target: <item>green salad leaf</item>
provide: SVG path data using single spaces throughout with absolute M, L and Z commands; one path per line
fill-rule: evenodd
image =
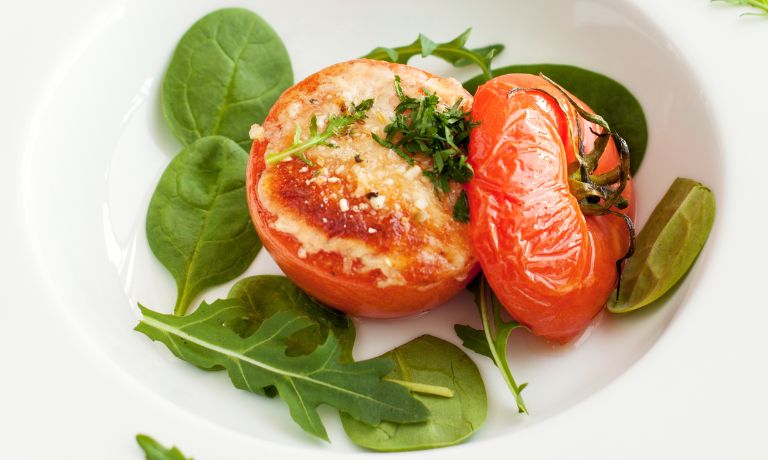
M 744 15 L 763 16 L 768 16 L 768 0 L 710 0 L 713 2 L 723 2 L 731 5 L 738 6 L 746 6 L 754 8 L 754 10 L 742 14 Z
M 505 321 L 502 317 L 503 306 L 493 292 L 484 276 L 480 274 L 467 288 L 474 294 L 476 304 L 478 308 L 483 326 L 482 331 L 463 325 L 454 325 L 455 330 L 462 340 L 464 346 L 480 354 L 491 358 L 499 369 L 507 385 L 514 396 L 519 413 L 529 413 L 521 394 L 528 383 L 517 384 L 510 370 L 507 357 L 507 349 L 509 337 L 512 331 L 523 326 L 514 320 Z M 485 340 L 485 345 L 482 345 L 481 332 Z
M 328 142 L 330 138 L 339 134 L 352 127 L 352 125 L 367 118 L 367 112 L 373 105 L 373 99 L 367 99 L 355 104 L 354 101 L 348 109 L 346 114 L 329 116 L 325 129 L 321 132 L 318 131 L 317 119 L 316 115 L 313 115 L 310 122 L 309 137 L 303 141 L 300 125 L 296 124 L 296 129 L 294 133 L 294 141 L 291 146 L 281 151 L 268 153 L 265 157 L 265 161 L 267 165 L 273 164 L 293 156 L 297 157 L 312 167 L 312 163 L 304 156 L 304 152 L 313 147 L 321 145 L 335 147 L 335 144 Z
M 355 339 L 355 324 L 343 313 L 326 307 L 307 295 L 287 277 L 275 275 L 258 275 L 239 280 L 230 290 L 227 298 L 240 300 L 245 308 L 248 318 L 242 318 L 228 326 L 242 337 L 247 337 L 253 334 L 266 319 L 281 311 L 290 311 L 310 319 L 314 324 L 299 331 L 286 339 L 286 355 L 291 356 L 307 355 L 325 342 L 329 334 L 334 334 L 340 347 L 341 360 L 345 362 L 353 362 L 352 352 Z
M 617 81 L 598 73 L 574 66 L 554 64 L 526 64 L 508 66 L 492 70 L 494 76 L 512 73 L 525 73 L 537 75 L 542 73 L 559 84 L 588 105 L 593 110 L 601 115 L 610 125 L 612 130 L 618 133 L 626 140 L 631 154 L 630 161 L 632 175 L 637 172 L 643 159 L 648 144 L 648 129 L 644 112 L 639 102 L 629 90 Z M 484 75 L 479 75 L 464 83 L 465 88 L 473 95 L 479 85 L 488 80 Z
M 453 326 L 458 337 L 462 340 L 462 344 L 464 347 L 493 360 L 494 358 L 483 330 L 476 329 L 467 325 L 457 324 Z
M 691 267 L 706 241 L 714 222 L 715 212 L 715 201 L 712 191 L 700 183 L 691 179 L 677 178 L 652 213 L 644 227 L 637 237 L 635 253 L 627 262 L 624 268 L 617 301 L 609 307 L 610 312 L 623 313 L 643 307 L 657 300 L 680 280 Z
M 284 90 L 293 84 L 293 74 L 288 53 L 281 39 L 267 23 L 253 12 L 238 8 L 228 8 L 211 12 L 191 26 L 178 43 L 163 80 L 161 97 L 164 116 L 176 137 L 185 145 L 210 135 L 223 135 L 233 140 L 246 150 L 250 149 L 249 129 L 252 124 L 262 122 L 273 104 Z
M 274 386 L 282 399 L 288 406 L 293 420 L 307 432 L 323 439 L 328 440 L 326 431 L 317 411 L 317 405 L 327 404 L 351 415 L 355 418 L 371 425 L 376 425 L 385 420 L 402 423 L 420 422 L 428 417 L 429 411 L 402 386 L 381 379 L 392 371 L 394 363 L 386 359 L 376 359 L 352 363 L 341 362 L 341 349 L 333 334 L 329 334 L 325 342 L 308 355 L 286 356 L 286 340 L 298 331 L 313 325 L 312 321 L 291 311 L 280 311 L 265 320 L 253 334 L 245 339 L 225 325 L 248 315 L 240 299 L 227 299 L 208 304 L 204 302 L 196 311 L 186 316 L 165 315 L 139 306 L 143 317 L 135 329 L 152 339 L 164 343 L 174 355 L 203 369 L 226 368 L 235 387 L 259 394 L 267 387 Z
M 470 28 L 452 40 L 444 43 L 437 43 L 422 34 L 411 44 L 394 48 L 384 47 L 377 47 L 362 58 L 406 64 L 413 57 L 419 54 L 423 57 L 436 56 L 458 67 L 474 64 L 480 68 L 487 80 L 491 78 L 491 62 L 505 47 L 501 44 L 494 44 L 474 49 L 470 49 L 465 46 L 472 29 Z
M 175 446 L 169 449 L 164 447 L 155 440 L 147 435 L 140 434 L 136 436 L 136 441 L 144 452 L 146 460 L 192 460 L 192 458 L 188 458 L 177 448 Z
M 235 142 L 220 136 L 201 138 L 187 147 L 173 159 L 164 172 L 151 199 L 146 222 L 146 229 L 149 245 L 154 254 L 175 278 L 178 290 L 175 314 L 184 314 L 193 300 L 203 289 L 232 279 L 247 269 L 259 251 L 261 244 L 250 220 L 245 191 L 245 173 L 247 154 Z
M 379 451 L 399 451 L 434 448 L 460 443 L 473 434 L 485 421 L 487 410 L 487 399 L 484 384 L 476 365 L 466 354 L 453 344 L 429 335 L 424 335 L 382 355 L 396 362 L 396 367 L 385 377 L 390 381 L 411 383 L 410 388 L 426 387 L 414 395 L 431 411 L 427 421 L 405 424 L 383 422 L 374 426 L 357 420 L 342 412 L 342 423 L 347 434 L 354 443 L 366 448 Z M 449 392 L 434 390 L 445 387 Z

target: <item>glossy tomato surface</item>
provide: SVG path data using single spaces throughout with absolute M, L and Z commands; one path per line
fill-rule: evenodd
M 617 279 L 616 261 L 626 253 L 629 243 L 629 234 L 625 221 L 617 216 L 585 216 L 568 187 L 567 165 L 575 159 L 571 125 L 581 124 L 586 151 L 590 150 L 596 137 L 590 130 L 591 124 L 579 119 L 563 94 L 541 77 L 525 74 L 509 74 L 495 78 L 479 87 L 475 95 L 472 118 L 480 124 L 472 131 L 469 151 L 475 177 L 467 186 L 470 209 L 470 235 L 475 253 L 492 288 L 510 314 L 537 335 L 560 342 L 566 342 L 578 335 L 604 306 L 615 287 Z M 611 140 L 595 172 L 607 172 L 619 163 L 615 146 Z M 625 211 L 634 218 L 633 188 L 630 182 L 622 194 L 631 204 Z M 544 89 L 551 96 L 530 88 Z

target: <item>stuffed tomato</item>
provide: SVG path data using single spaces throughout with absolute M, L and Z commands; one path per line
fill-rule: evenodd
M 262 127 L 253 127 L 254 141 L 247 172 L 247 192 L 252 219 L 263 243 L 282 270 L 306 292 L 326 304 L 351 314 L 372 317 L 396 317 L 420 312 L 436 306 L 462 290 L 478 270 L 470 245 L 467 224 L 453 219 L 452 212 L 463 186 L 453 182 L 446 193 L 437 194 L 433 184 L 423 173 L 432 163 L 421 154 L 409 162 L 374 137 L 384 135 L 404 97 L 423 98 L 428 94 L 438 99 L 440 107 L 458 104 L 467 112 L 471 107 L 471 97 L 456 80 L 439 77 L 407 65 L 361 59 L 336 64 L 320 71 L 287 90 L 272 108 Z M 332 135 L 300 153 L 273 163 L 265 160 L 326 130 L 333 121 L 351 116 L 366 103 L 365 114 L 349 126 L 334 129 Z

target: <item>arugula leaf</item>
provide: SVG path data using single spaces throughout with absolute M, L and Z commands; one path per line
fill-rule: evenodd
M 754 11 L 743 13 L 743 15 L 768 16 L 768 0 L 710 0 L 713 2 L 723 2 L 731 5 L 738 6 L 749 6 L 760 11 Z
M 657 300 L 674 286 L 692 266 L 707 239 L 714 222 L 715 214 L 715 200 L 712 191 L 700 183 L 691 179 L 677 178 L 657 205 L 636 240 L 636 250 L 634 255 L 628 259 L 623 271 L 619 287 L 618 298 L 607 308 L 614 313 L 624 313 L 641 308 Z
M 205 288 L 228 281 L 245 271 L 260 250 L 261 244 L 250 220 L 245 191 L 245 171 L 248 155 L 235 142 L 220 136 L 213 136 L 198 140 L 186 148 L 173 159 L 164 172 L 151 199 L 146 220 L 146 229 L 149 245 L 153 253 L 175 278 L 178 290 L 175 313 L 184 314 L 195 297 Z
M 313 325 L 299 331 L 286 339 L 287 348 L 286 353 L 289 357 L 309 354 L 324 342 L 331 333 L 337 338 L 341 351 L 341 359 L 345 362 L 353 362 L 352 351 L 355 339 L 355 324 L 343 313 L 324 306 L 306 294 L 287 277 L 275 275 L 257 275 L 240 280 L 229 290 L 228 299 L 240 299 L 247 313 L 247 318 L 228 325 L 243 338 L 253 334 L 265 320 L 280 311 L 292 311 L 313 321 Z
M 467 325 L 457 324 L 453 326 L 457 335 L 462 341 L 463 346 L 479 354 L 487 357 L 493 360 L 493 355 L 490 348 L 483 330 L 476 329 Z
M 194 460 L 191 458 L 187 458 L 175 446 L 170 449 L 167 449 L 152 438 L 146 435 L 138 434 L 136 437 L 136 441 L 144 452 L 147 460 Z
M 419 55 L 423 57 L 436 56 L 458 67 L 474 64 L 480 68 L 487 80 L 491 78 L 491 62 L 505 47 L 501 44 L 494 44 L 480 48 L 468 49 L 465 45 L 472 29 L 468 29 L 452 40 L 444 43 L 437 43 L 422 34 L 411 44 L 395 48 L 377 47 L 362 58 L 406 64 L 414 56 Z
M 341 418 L 346 433 L 355 444 L 377 451 L 400 451 L 433 448 L 457 444 L 465 440 L 481 427 L 485 420 L 487 412 L 487 399 L 484 384 L 476 365 L 461 349 L 450 343 L 435 337 L 424 335 L 381 355 L 395 361 L 397 365 L 385 378 L 391 381 L 406 382 L 433 389 L 415 394 L 415 398 L 422 402 L 430 411 L 430 416 L 425 422 L 405 424 L 386 422 L 373 426 L 358 421 L 343 412 Z M 451 393 L 434 391 L 435 388 L 445 388 Z
M 174 52 L 163 81 L 161 96 L 164 116 L 176 137 L 185 145 L 208 135 L 221 135 L 231 138 L 247 151 L 250 147 L 249 128 L 254 123 L 261 123 L 271 107 L 284 90 L 293 84 L 293 74 L 288 53 L 280 38 L 266 22 L 253 12 L 238 7 L 213 11 L 192 25 L 179 42 Z
M 508 66 L 493 70 L 494 76 L 512 73 L 527 73 L 537 75 L 541 73 L 559 84 L 587 104 L 597 113 L 601 114 L 614 130 L 626 140 L 631 154 L 630 160 L 631 164 L 630 170 L 633 175 L 638 171 L 647 147 L 648 133 L 646 118 L 641 105 L 632 93 L 620 83 L 604 75 L 574 66 L 554 64 L 527 64 Z M 466 90 L 474 94 L 478 86 L 488 80 L 484 75 L 479 75 L 463 83 Z
M 204 369 L 226 368 L 235 387 L 259 394 L 267 387 L 274 386 L 289 408 L 292 417 L 306 432 L 327 440 L 327 434 L 317 411 L 318 404 L 328 404 L 368 424 L 375 425 L 384 420 L 403 423 L 424 421 L 429 414 L 424 405 L 412 397 L 404 387 L 381 379 L 393 369 L 393 363 L 385 358 L 352 363 L 340 362 L 340 346 L 333 334 L 329 334 L 325 342 L 307 356 L 286 356 L 286 340 L 298 331 L 312 325 L 312 321 L 293 312 L 281 311 L 266 319 L 250 337 L 243 338 L 227 327 L 228 323 L 248 315 L 239 299 L 227 299 L 208 304 L 204 302 L 193 314 L 180 317 L 158 313 L 139 305 L 143 318 L 135 329 L 152 339 L 164 343 L 174 355 Z
M 300 125 L 296 125 L 293 145 L 281 151 L 269 153 L 265 156 L 265 161 L 267 165 L 275 163 L 295 155 L 310 166 L 313 164 L 302 154 L 307 150 L 315 146 L 320 145 L 335 147 L 335 144 L 328 142 L 328 139 L 341 133 L 347 128 L 356 123 L 363 120 L 367 117 L 367 111 L 373 106 L 373 99 L 367 99 L 357 104 L 353 103 L 349 109 L 347 114 L 329 116 L 326 126 L 323 132 L 318 133 L 317 121 L 317 117 L 313 114 L 310 124 L 310 136 L 304 141 L 301 140 L 301 130 Z
M 521 394 L 527 383 L 517 384 L 510 370 L 507 357 L 507 349 L 509 337 L 513 330 L 523 326 L 514 320 L 506 321 L 502 319 L 501 313 L 504 308 L 498 299 L 493 293 L 484 276 L 480 274 L 467 288 L 474 293 L 475 301 L 480 313 L 486 343 L 486 347 L 479 345 L 478 330 L 465 325 L 454 325 L 456 332 L 462 331 L 465 346 L 492 359 L 501 372 L 504 379 L 515 398 L 519 413 L 529 413 Z

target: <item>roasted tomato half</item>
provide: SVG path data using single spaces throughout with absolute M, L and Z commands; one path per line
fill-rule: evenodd
M 354 60 L 333 65 L 310 76 L 285 92 L 274 105 L 262 126 L 253 128 L 254 142 L 247 172 L 247 192 L 252 219 L 265 246 L 283 271 L 306 292 L 328 305 L 352 314 L 371 317 L 396 317 L 420 312 L 438 305 L 462 290 L 478 270 L 470 247 L 468 225 L 452 219 L 453 207 L 462 189 L 461 184 L 452 184 L 450 193 L 436 194 L 433 184 L 421 172 L 430 166 L 426 158 L 417 158 L 412 166 L 393 151 L 374 140 L 372 133 L 384 137 L 384 129 L 392 120 L 400 100 L 395 90 L 395 76 L 399 76 L 403 92 L 416 99 L 433 92 L 448 107 L 460 99 L 465 111 L 471 107 L 471 97 L 456 80 L 438 77 L 410 66 L 369 60 Z M 351 106 L 369 99 L 373 101 L 365 119 L 303 153 L 306 162 L 296 156 L 270 165 L 265 162 L 265 155 L 281 151 L 312 131 L 313 116 L 318 131 L 323 131 L 330 118 L 347 112 Z
M 582 332 L 606 303 L 617 283 L 617 264 L 627 255 L 630 245 L 631 223 L 623 216 L 634 217 L 634 205 L 632 185 L 614 142 L 605 129 L 590 122 L 577 111 L 577 105 L 591 114 L 588 107 L 545 78 L 526 74 L 508 74 L 493 79 L 479 87 L 475 95 L 472 119 L 480 124 L 471 133 L 469 153 L 475 176 L 466 187 L 470 206 L 470 236 L 475 253 L 492 288 L 510 314 L 537 335 L 559 342 L 566 342 Z M 592 171 L 585 171 L 578 162 L 593 151 L 596 144 L 605 146 Z M 585 192 L 585 187 L 597 192 L 616 193 L 610 202 Z M 603 184 L 603 190 L 593 184 L 593 180 Z M 582 174 L 589 174 L 590 180 L 584 182 Z

